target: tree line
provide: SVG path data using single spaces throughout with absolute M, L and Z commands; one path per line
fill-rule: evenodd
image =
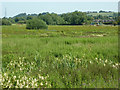
M 106 23 L 113 24 L 117 24 L 119 23 L 118 19 L 118 15 L 116 14 L 113 16 L 104 16 L 100 15 L 94 16 L 90 15 L 92 16 L 88 16 L 86 12 L 74 11 L 74 12 L 59 14 L 46 12 L 46 13 L 33 14 L 29 14 L 27 15 L 26 13 L 22 13 L 17 15 L 13 17 L 5 18 L 5 17 L 1 19 L 0 18 L 0 22 L 2 19 L 1 25 L 6 25 L 17 24 L 15 23 L 20 24 L 26 24 L 28 21 L 33 19 L 34 18 L 38 18 L 36 19 L 33 20 L 35 21 L 36 20 L 38 19 L 44 21 L 47 25 L 86 25 L 90 24 L 89 25 L 94 22 L 101 23 L 99 22 L 106 24 Z

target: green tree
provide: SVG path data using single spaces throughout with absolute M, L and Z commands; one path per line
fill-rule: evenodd
M 2 19 L 2 25 L 11 25 L 11 22 L 10 21 L 6 19 Z
M 27 22 L 25 21 L 21 20 L 17 22 L 20 24 L 25 24 Z
M 62 17 L 57 15 L 58 14 L 52 13 L 53 14 L 47 13 L 45 13 L 41 14 L 41 12 L 38 16 L 39 18 L 46 22 L 47 25 L 58 25 L 66 23 L 65 22 L 65 21 Z
M 14 19 L 10 17 L 8 19 L 11 23 L 15 23 Z
M 27 16 L 27 20 L 29 20 L 33 18 L 33 16 Z
M 76 11 L 71 13 L 62 14 L 61 17 L 65 18 L 63 19 L 68 23 L 66 24 L 77 25 L 81 25 L 87 23 L 89 23 L 87 22 L 92 20 L 93 19 L 88 16 L 87 15 L 87 14 L 83 12 Z
M 48 27 L 44 21 L 40 19 L 36 18 L 34 18 L 32 19 L 27 21 L 26 28 L 27 29 L 47 29 Z
M 17 24 L 19 21 L 24 21 L 25 23 L 26 19 L 25 17 L 15 17 L 14 20 Z

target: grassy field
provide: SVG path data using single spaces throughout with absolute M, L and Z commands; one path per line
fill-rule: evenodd
M 25 25 L 14 25 L 10 26 L 2 26 L 2 61 L 3 79 L 2 86 L 5 88 L 28 88 L 32 87 L 36 88 L 40 87 L 49 88 L 117 88 L 118 86 L 118 66 L 120 65 L 118 62 L 118 27 L 116 26 L 50 26 L 49 25 L 48 30 L 29 30 L 25 29 Z

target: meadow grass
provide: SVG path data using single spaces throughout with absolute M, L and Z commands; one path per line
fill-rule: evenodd
M 35 87 L 58 88 L 118 88 L 118 66 L 120 65 L 118 62 L 118 27 L 116 26 L 56 26 L 50 26 L 49 25 L 48 30 L 29 30 L 25 29 L 25 25 L 14 25 L 10 26 L 2 26 L 2 64 L 3 80 L 2 84 L 3 88 L 8 88 L 6 87 L 13 88 L 22 88 Z

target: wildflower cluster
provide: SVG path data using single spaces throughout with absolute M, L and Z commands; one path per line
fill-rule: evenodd
M 21 58 L 20 56 L 19 59 L 20 60 L 16 60 L 12 61 L 7 65 L 6 70 L 7 71 L 3 71 L 2 76 L 2 87 L 5 88 L 30 88 L 45 87 L 49 87 L 51 86 L 47 80 L 47 79 L 49 76 L 50 75 L 44 76 L 43 76 L 40 74 L 34 75 L 30 75 L 30 72 L 33 70 L 35 70 L 36 63 L 35 61 L 31 62 L 26 61 L 25 57 Z
M 80 58 L 73 57 L 68 55 L 64 55 L 62 59 L 56 58 L 56 59 L 58 66 L 59 64 L 63 64 L 69 67 L 77 67 L 79 65 L 82 67 L 87 68 L 88 66 L 88 64 L 93 64 L 100 65 L 106 67 L 104 66 L 109 65 L 113 68 L 118 69 L 120 64 L 120 63 L 117 62 L 117 63 L 110 61 L 112 60 L 106 60 L 108 59 L 103 60 L 100 58 L 96 58 L 92 60 L 88 59 L 85 59 L 85 55 L 84 55 Z

